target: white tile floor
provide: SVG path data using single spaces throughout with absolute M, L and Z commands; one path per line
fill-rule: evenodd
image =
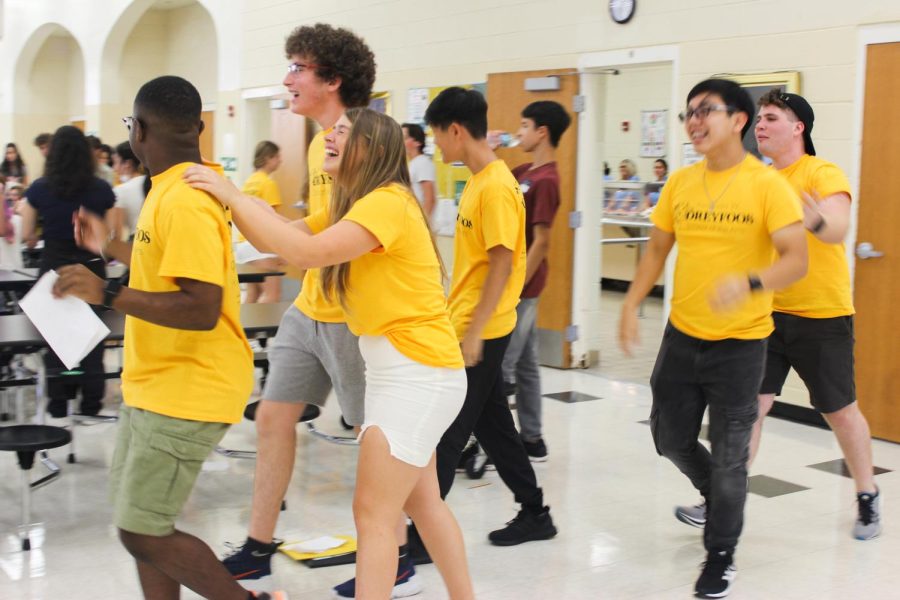
M 475 482 L 461 476 L 448 499 L 464 531 L 478 598 L 489 600 L 632 598 L 689 598 L 703 555 L 700 532 L 674 520 L 672 505 L 695 500 L 697 494 L 671 464 L 655 455 L 647 426 L 638 422 L 648 417 L 650 398 L 647 386 L 604 378 L 590 372 L 547 370 L 543 370 L 545 393 L 578 390 L 602 399 L 574 404 L 548 400 L 545 405 L 546 436 L 551 460 L 536 467 L 561 534 L 555 540 L 505 548 L 491 547 L 484 536 L 513 516 L 517 506 L 494 472 Z M 875 442 L 876 464 L 895 471 L 876 478 L 887 499 L 885 509 L 886 533 L 878 540 L 858 543 L 849 536 L 855 509 L 852 483 L 846 478 L 805 467 L 841 456 L 835 441 L 828 431 L 769 419 L 755 472 L 806 486 L 811 489 L 770 499 L 749 495 L 745 533 L 737 553 L 738 578 L 731 598 L 900 598 L 900 574 L 895 565 L 900 539 L 891 527 L 900 520 L 900 463 L 900 445 Z M 105 495 L 106 472 L 113 446 L 113 424 L 78 429 L 79 464 L 65 465 L 63 478 L 34 494 L 35 549 L 23 554 L 17 540 L 19 476 L 13 455 L 0 453 L 0 598 L 61 600 L 140 598 L 132 561 L 116 540 Z M 278 533 L 287 539 L 302 539 L 325 534 L 353 534 L 350 501 L 356 449 L 328 444 L 305 433 L 300 434 L 297 465 Z M 214 468 L 203 473 L 179 525 L 224 553 L 223 542 L 243 540 L 250 501 L 253 461 L 214 457 Z M 273 562 L 278 582 L 296 598 L 329 598 L 331 586 L 353 575 L 352 565 L 311 570 L 280 556 Z M 434 566 L 418 569 L 426 587 L 422 600 L 447 598 Z M 225 439 L 230 447 L 253 447 L 252 423 L 237 425 Z M 335 405 L 322 416 L 323 428 L 338 430 Z M 62 462 L 63 450 L 52 454 Z

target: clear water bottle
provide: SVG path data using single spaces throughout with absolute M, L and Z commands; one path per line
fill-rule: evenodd
M 489 145 L 492 149 L 501 148 L 510 148 L 518 146 L 521 141 L 514 135 L 504 131 L 498 131 L 489 131 L 487 135 L 487 140 Z

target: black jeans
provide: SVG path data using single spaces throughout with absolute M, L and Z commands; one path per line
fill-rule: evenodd
M 672 461 L 707 500 L 707 521 L 704 533 L 704 544 L 708 551 L 734 550 L 743 526 L 743 514 L 747 491 L 747 465 L 752 427 L 757 417 L 759 388 L 762 377 L 766 353 L 766 340 L 737 340 L 707 341 L 688 336 L 668 323 L 651 379 L 653 398 L 651 414 L 651 429 L 657 452 Z M 711 452 L 698 441 L 703 413 L 709 406 L 709 432 Z
M 502 372 L 502 362 L 510 336 L 484 341 L 482 361 L 477 365 L 466 369 L 468 384 L 467 394 L 460 413 L 444 434 L 437 447 L 436 458 L 441 497 L 446 497 L 452 486 L 458 461 L 471 433 L 475 434 L 487 454 L 491 457 L 502 480 L 514 494 L 516 502 L 536 511 L 543 507 L 543 494 L 537 483 L 534 471 L 517 430 L 503 389 Z

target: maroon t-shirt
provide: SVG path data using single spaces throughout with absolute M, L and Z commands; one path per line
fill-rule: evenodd
M 529 249 L 533 243 L 535 225 L 543 225 L 550 227 L 560 203 L 559 192 L 559 178 L 555 162 L 551 162 L 531 170 L 531 163 L 522 164 L 511 171 L 516 178 L 524 195 L 526 210 L 526 245 Z M 544 259 L 531 279 L 525 285 L 521 295 L 522 298 L 535 298 L 539 296 L 546 283 L 548 268 L 547 260 Z

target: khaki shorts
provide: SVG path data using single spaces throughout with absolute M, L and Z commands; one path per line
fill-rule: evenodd
M 184 420 L 130 407 L 123 406 L 120 411 L 117 440 L 110 471 L 110 497 L 114 507 L 114 524 L 120 529 L 134 533 L 153 536 L 165 536 L 174 532 L 174 524 L 190 494 L 205 459 L 223 437 L 230 426 L 226 424 Z

